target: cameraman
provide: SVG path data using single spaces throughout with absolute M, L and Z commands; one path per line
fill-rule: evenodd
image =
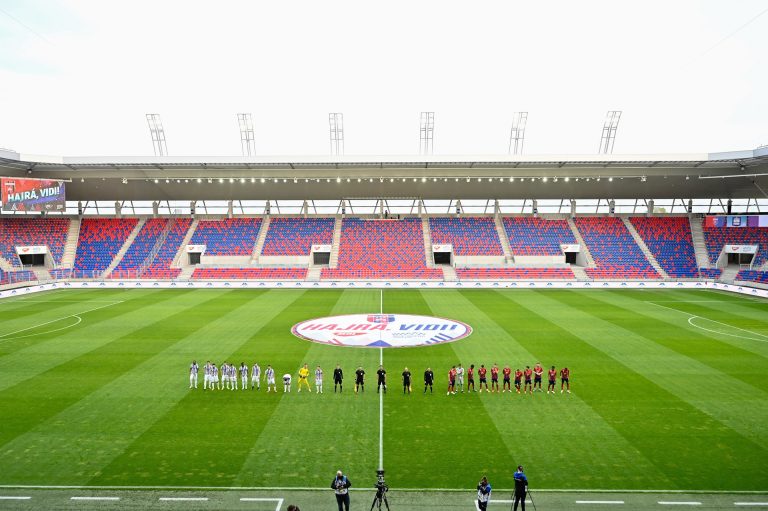
M 343 474 L 341 470 L 338 470 L 335 477 L 332 482 L 330 487 L 334 490 L 338 506 L 338 511 L 349 511 L 350 499 L 348 489 L 351 485 L 350 481 Z
M 478 506 L 477 506 L 480 511 L 486 511 L 489 500 L 490 502 L 491 490 L 491 486 L 488 481 L 486 476 L 483 476 L 481 480 L 477 486 L 477 496 Z
M 522 465 L 519 465 L 516 472 L 514 474 L 515 491 L 514 492 L 514 511 L 517 511 L 518 503 L 522 503 L 522 511 L 525 511 L 525 501 L 528 488 L 528 481 L 526 475 L 524 474 Z

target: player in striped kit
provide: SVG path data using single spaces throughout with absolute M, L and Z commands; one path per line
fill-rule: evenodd
M 214 364 L 212 364 L 211 369 L 211 379 L 210 386 L 209 388 L 213 389 L 218 385 L 220 385 L 219 380 L 219 372 L 218 367 Z
M 229 389 L 229 368 L 226 362 L 221 365 L 220 372 L 222 377 L 218 386 L 219 390 L 221 390 L 224 388 Z
M 270 385 L 273 389 L 276 393 L 275 373 L 273 368 L 269 365 L 268 365 L 265 373 L 267 385 L 267 392 L 270 392 Z
M 204 367 L 204 385 L 203 389 L 206 390 L 210 382 L 211 371 L 210 368 L 210 361 L 207 361 Z
M 323 372 L 320 366 L 318 365 L 315 371 L 315 379 L 316 391 L 319 395 L 319 393 L 323 393 Z
M 243 361 L 241 363 L 240 369 L 242 390 L 247 390 L 248 384 L 248 368 Z
M 284 390 L 284 393 L 290 393 L 291 391 L 291 385 L 292 377 L 290 373 L 287 373 L 283 375 Z
M 238 367 L 233 364 L 229 364 L 230 379 L 231 385 L 230 389 L 233 391 L 238 389 L 238 372 L 237 368 Z
M 198 384 L 198 374 L 199 368 L 197 363 L 194 359 L 190 367 L 190 376 L 189 374 L 190 388 L 197 388 Z
M 252 366 L 251 379 L 251 385 L 252 391 L 256 386 L 256 390 L 260 390 L 260 378 L 261 370 L 257 362 Z

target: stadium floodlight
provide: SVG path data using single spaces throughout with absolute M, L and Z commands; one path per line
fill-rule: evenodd
M 240 133 L 242 156 L 255 156 L 255 140 L 252 119 L 252 114 L 248 113 L 238 113 L 237 116 Z
M 160 116 L 159 114 L 146 114 L 146 117 L 150 131 L 155 156 L 164 156 L 168 155 L 165 136 Z
M 612 154 L 618 126 L 621 117 L 622 111 L 608 111 L 605 118 L 601 136 L 600 147 L 598 153 L 601 154 Z
M 515 112 L 513 115 L 512 128 L 511 126 L 508 154 L 521 155 L 523 152 L 523 148 L 528 112 Z
M 434 117 L 434 112 L 421 112 L 420 117 L 420 145 L 419 154 L 425 155 L 429 155 L 433 154 Z
M 344 155 L 344 138 L 343 117 L 343 113 L 329 113 L 330 146 L 331 155 Z

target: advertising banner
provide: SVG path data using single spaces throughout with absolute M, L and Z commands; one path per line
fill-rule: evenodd
M 580 252 L 580 245 L 578 244 L 565 244 L 561 245 L 561 248 L 564 253 L 569 252 Z
M 748 223 L 747 216 L 737 215 L 727 216 L 727 227 L 747 227 Z
M 2 210 L 7 211 L 64 211 L 66 206 L 65 197 L 65 183 L 57 180 L 27 179 L 19 178 L 0 178 Z
M 725 247 L 726 253 L 752 254 L 756 254 L 758 247 L 757 245 L 726 245 Z
M 433 244 L 432 246 L 433 248 L 433 252 L 441 253 L 444 252 L 453 252 L 452 245 L 453 244 Z
M 48 253 L 47 246 L 16 246 L 16 250 L 17 254 L 21 255 L 40 254 L 44 254 Z
M 318 244 L 313 244 L 311 247 L 311 252 L 331 252 L 332 248 L 332 245 Z
M 186 252 L 189 253 L 201 253 L 201 254 L 205 252 L 207 247 L 206 245 L 187 245 L 186 248 Z

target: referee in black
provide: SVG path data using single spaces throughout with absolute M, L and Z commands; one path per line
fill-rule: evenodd
M 340 393 L 342 392 L 343 371 L 338 363 L 333 372 L 334 384 L 334 393 L 336 393 L 337 386 Z

